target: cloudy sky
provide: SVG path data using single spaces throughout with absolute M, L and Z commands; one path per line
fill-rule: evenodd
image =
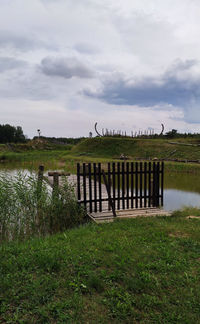
M 158 133 L 161 128 L 161 123 L 165 124 L 166 131 L 174 128 L 180 131 L 200 132 L 200 7 L 199 0 L 56 0 L 0 0 L 0 124 L 21 125 L 29 138 L 35 135 L 39 127 L 43 136 L 87 136 L 97 120 L 99 128 L 120 129 L 128 132 L 153 128 Z

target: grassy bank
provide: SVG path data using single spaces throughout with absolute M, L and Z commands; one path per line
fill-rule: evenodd
M 164 139 L 145 139 L 123 138 L 96 138 L 86 139 L 80 142 L 80 143 L 73 147 L 71 153 L 75 155 L 79 155 L 95 157 L 106 157 L 119 158 L 120 154 L 124 154 L 132 158 L 142 158 L 146 159 L 153 158 L 163 158 L 196 159 L 200 159 L 200 147 L 196 146 L 187 146 L 176 144 L 171 144 L 170 145 L 171 141 Z M 184 144 L 180 139 L 175 139 L 172 141 L 177 142 Z M 189 144 L 189 139 L 185 140 L 186 144 Z
M 70 172 L 75 172 L 76 168 L 76 162 L 100 162 L 105 163 L 111 161 L 115 162 L 120 161 L 120 156 L 122 153 L 128 156 L 130 161 L 134 161 L 139 158 L 146 160 L 156 158 L 164 159 L 171 158 L 200 160 L 200 147 L 196 146 L 173 145 L 169 143 L 169 140 L 163 139 L 143 139 L 121 138 L 94 138 L 82 140 L 77 145 L 71 146 L 73 145 L 64 146 L 60 145 L 52 146 L 47 149 L 46 145 L 37 147 L 27 150 L 9 151 L 7 147 L 4 144 L 4 150 L 0 154 L 1 168 L 12 167 L 20 167 L 32 169 L 37 169 L 39 164 L 44 164 L 48 170 L 51 169 L 64 169 Z M 198 173 L 200 170 L 200 164 L 190 163 L 166 162 L 166 171 L 177 172 L 185 172 Z M 176 139 L 181 143 L 182 139 Z M 187 138 L 187 140 L 186 143 L 190 142 Z
M 30 240 L 25 243 L 12 243 L 1 245 L 0 264 L 1 268 L 0 275 L 0 323 L 6 323 L 148 323 L 198 323 L 200 308 L 199 304 L 200 292 L 199 288 L 200 280 L 199 261 L 200 245 L 200 220 L 194 219 L 187 219 L 183 216 L 191 213 L 200 215 L 200 211 L 188 211 L 179 213 L 170 218 L 141 218 L 118 221 L 109 224 L 97 225 L 90 224 L 55 235 L 41 239 Z

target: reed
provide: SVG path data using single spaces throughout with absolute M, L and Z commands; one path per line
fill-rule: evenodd
M 43 182 L 38 187 L 38 180 L 35 174 L 28 175 L 20 171 L 17 175 L 13 176 L 6 173 L 0 175 L 0 241 L 11 240 L 15 239 L 19 240 L 35 236 L 40 236 L 63 231 L 68 228 L 82 223 L 84 216 L 84 212 L 77 204 L 74 192 L 74 188 L 65 181 L 62 190 L 62 194 L 52 195 L 50 188 Z

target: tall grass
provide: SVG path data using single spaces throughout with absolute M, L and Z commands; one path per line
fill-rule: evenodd
M 84 213 L 77 204 L 76 198 L 74 192 L 74 188 L 65 181 L 64 182 L 62 190 L 62 194 L 54 192 L 53 197 L 50 188 L 43 182 L 39 187 L 37 178 L 35 174 L 28 175 L 20 172 L 16 175 L 10 175 L 5 173 L 0 175 L 0 240 L 24 239 L 33 236 L 39 236 L 62 231 L 68 228 L 81 223 L 83 221 Z

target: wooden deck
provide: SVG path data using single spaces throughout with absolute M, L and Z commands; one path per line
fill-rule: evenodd
M 139 217 L 147 217 L 166 216 L 171 216 L 171 213 L 166 211 L 162 209 L 151 207 L 153 208 L 140 208 L 120 210 L 116 210 L 116 217 L 114 217 L 111 211 L 106 211 L 95 213 L 88 213 L 88 215 L 94 222 L 99 223 L 108 222 L 112 222 L 116 219 L 134 218 Z
M 160 208 L 152 207 L 145 207 L 144 209 L 144 201 L 140 199 L 140 208 L 124 209 L 116 210 L 116 217 L 114 217 L 112 212 L 113 211 L 109 210 L 109 205 L 108 201 L 102 201 L 102 212 L 94 212 L 90 213 L 89 208 L 89 204 L 87 204 L 86 209 L 87 209 L 87 213 L 91 220 L 97 223 L 109 222 L 113 222 L 116 219 L 130 218 L 143 217 L 167 216 L 171 216 L 171 213 L 164 210 Z M 66 176 L 68 183 L 73 186 L 76 193 L 77 193 L 77 176 L 75 175 L 70 175 Z M 106 187 L 102 182 L 102 187 L 101 198 L 106 200 L 108 196 L 107 192 Z M 86 196 L 88 200 L 89 198 L 89 186 L 87 183 L 86 190 Z M 81 184 L 81 193 L 83 193 L 83 179 L 81 176 L 80 180 Z M 51 176 L 47 178 L 49 179 L 49 182 L 53 184 L 53 177 Z M 60 176 L 59 182 L 59 186 L 62 186 L 62 179 Z M 95 181 L 91 180 L 92 188 L 94 187 L 94 182 Z M 94 209 L 94 203 L 92 203 L 93 205 L 93 211 Z M 97 194 L 97 200 L 98 198 L 98 192 Z M 126 202 L 127 204 L 127 200 L 126 198 Z M 134 206 L 132 207 L 135 207 L 135 203 Z

